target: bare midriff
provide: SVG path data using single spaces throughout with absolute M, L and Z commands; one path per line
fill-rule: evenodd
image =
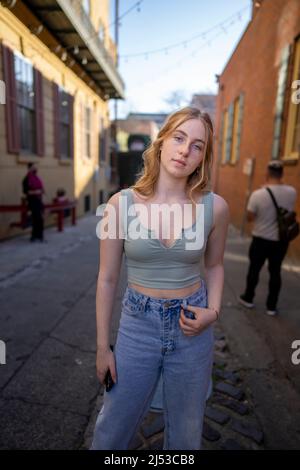
M 170 299 L 184 297 L 188 296 L 192 294 L 198 290 L 201 286 L 201 279 L 192 285 L 186 287 L 175 289 L 158 289 L 145 287 L 137 284 L 132 283 L 128 283 L 128 286 L 134 289 L 142 294 L 153 297 Z

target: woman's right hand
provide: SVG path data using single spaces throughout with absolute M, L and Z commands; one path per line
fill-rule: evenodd
M 116 371 L 115 358 L 114 354 L 111 350 L 110 348 L 106 349 L 99 348 L 97 349 L 96 364 L 97 372 L 97 376 L 101 384 L 104 385 L 104 382 L 107 371 L 110 370 L 111 376 L 115 384 L 117 380 Z

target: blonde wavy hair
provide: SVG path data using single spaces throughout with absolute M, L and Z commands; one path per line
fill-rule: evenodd
M 138 180 L 130 187 L 142 195 L 150 198 L 154 193 L 159 174 L 160 166 L 160 148 L 164 139 L 169 136 L 178 126 L 191 119 L 198 119 L 204 124 L 206 138 L 204 150 L 204 156 L 199 167 L 192 173 L 188 176 L 187 185 L 187 195 L 195 205 L 196 203 L 193 194 L 201 193 L 207 186 L 210 181 L 213 153 L 213 125 L 210 116 L 206 113 L 202 113 L 199 109 L 189 106 L 181 109 L 169 115 L 158 133 L 157 137 L 143 153 L 142 157 L 144 162 L 143 169 L 137 174 Z

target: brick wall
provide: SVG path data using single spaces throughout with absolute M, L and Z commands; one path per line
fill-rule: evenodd
M 230 205 L 232 223 L 238 228 L 242 228 L 244 211 L 247 199 L 247 193 L 249 186 L 249 177 L 242 172 L 246 158 L 255 158 L 255 167 L 252 184 L 252 190 L 257 189 L 264 182 L 266 165 L 271 158 L 273 141 L 275 107 L 277 90 L 279 66 L 282 49 L 288 44 L 293 46 L 295 39 L 300 33 L 300 2 L 296 0 L 264 0 L 246 29 L 238 45 L 226 65 L 219 79 L 219 93 L 217 99 L 215 153 L 215 164 L 213 174 L 213 182 L 215 191 L 224 197 Z M 221 113 L 242 92 L 244 92 L 244 108 L 239 161 L 235 164 L 222 164 L 219 160 Z M 299 161 L 285 165 L 285 182 L 296 187 L 298 191 L 297 210 L 300 215 L 300 168 Z M 290 248 L 291 254 L 300 258 L 300 239 L 293 242 Z M 283 142 L 287 115 L 286 111 L 283 118 L 282 137 Z M 279 158 L 283 157 L 283 148 L 282 144 Z M 249 233 L 250 226 L 246 225 L 246 233 Z M 290 60 L 289 71 L 293 67 Z M 290 79 L 287 83 L 287 88 L 290 87 Z

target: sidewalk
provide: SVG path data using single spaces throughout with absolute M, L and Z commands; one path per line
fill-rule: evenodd
M 95 235 L 97 219 L 94 215 L 79 220 L 76 227 L 67 227 L 62 234 L 53 229 L 46 229 L 47 244 L 30 244 L 26 235 L 0 244 L 0 293 L 1 311 L 0 338 L 7 343 L 7 364 L 0 366 L 0 417 L 3 431 L 0 437 L 0 449 L 89 449 L 95 420 L 102 403 L 103 391 L 96 378 L 95 363 L 95 294 L 98 265 L 98 240 Z M 267 284 L 267 268 L 263 269 L 256 299 L 257 307 L 250 312 L 237 305 L 236 297 L 243 289 L 247 266 L 248 239 L 241 238 L 231 227 L 228 239 L 225 258 L 225 283 L 221 319 L 215 330 L 216 344 L 214 371 L 214 391 L 207 405 L 203 438 L 203 449 L 300 449 L 300 428 L 299 378 L 300 366 L 291 365 L 291 344 L 294 339 L 300 339 L 299 322 L 299 275 L 296 270 L 284 270 L 282 292 L 279 304 L 282 313 L 277 319 L 264 315 L 264 300 Z M 149 413 L 132 443 L 131 448 L 161 449 L 163 432 L 162 414 Z M 126 285 L 126 275 L 123 263 L 113 314 L 112 343 L 116 338 L 123 292 Z

